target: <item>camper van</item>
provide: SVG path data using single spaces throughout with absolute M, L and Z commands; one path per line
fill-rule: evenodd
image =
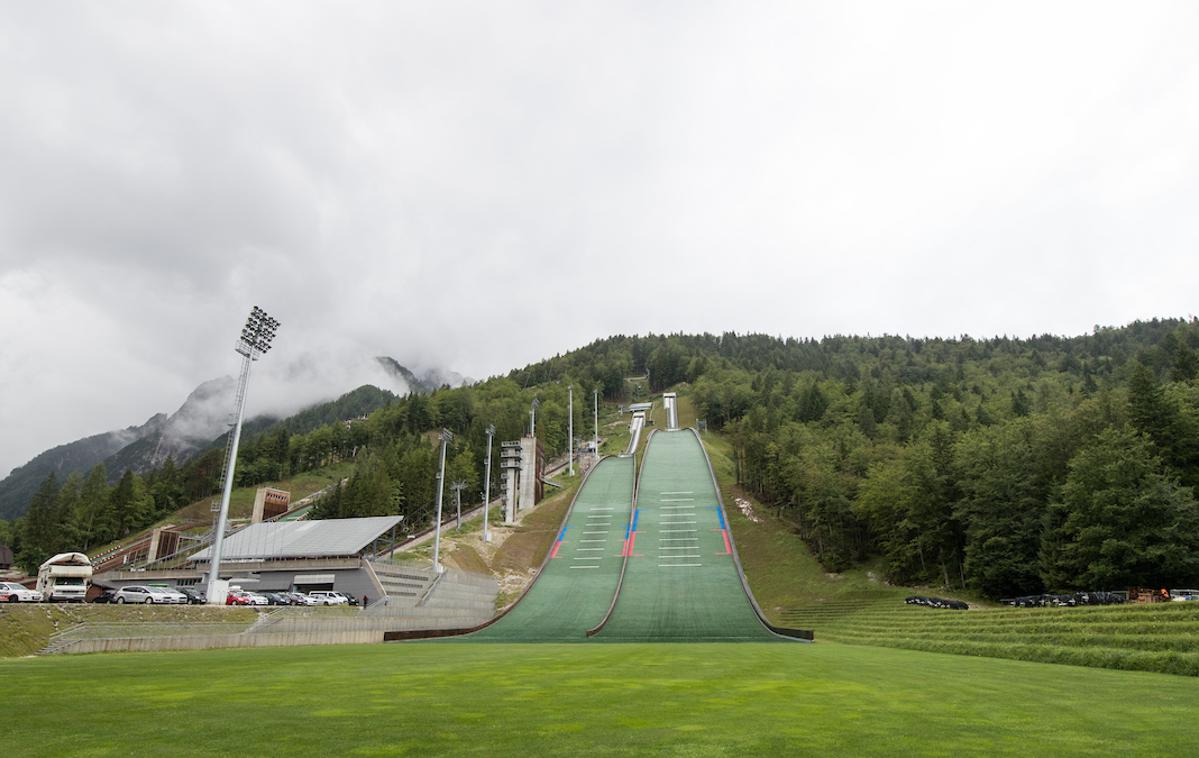
M 76 552 L 55 555 L 40 566 L 37 581 L 36 588 L 46 602 L 84 602 L 93 572 L 91 562 L 85 554 Z

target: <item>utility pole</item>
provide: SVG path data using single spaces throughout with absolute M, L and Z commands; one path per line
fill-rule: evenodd
M 568 385 L 568 476 L 573 476 L 574 472 L 574 465 L 573 445 L 574 441 L 573 434 L 573 385 Z
M 495 431 L 495 425 L 489 425 L 486 430 L 487 440 L 485 468 L 484 496 L 484 515 L 483 536 L 484 542 L 491 542 L 491 537 L 489 530 L 488 514 L 489 508 L 489 496 L 491 472 L 492 446 L 492 442 Z
M 268 351 L 277 330 L 281 324 L 258 306 L 254 306 L 235 346 L 235 351 L 243 357 L 236 398 L 236 419 L 225 465 L 225 477 L 219 513 L 214 530 L 209 574 L 206 589 L 207 604 L 224 604 L 226 599 L 218 584 L 224 537 L 242 425 L 251 364 Z
M 530 419 L 530 436 L 536 438 L 535 429 L 535 422 L 536 412 L 539 406 L 539 398 L 534 398 L 531 404 Z
M 466 482 L 462 480 L 457 480 L 450 485 L 455 492 L 457 513 L 456 522 L 456 531 L 461 529 L 461 520 L 462 516 L 461 511 L 461 491 L 466 487 Z
M 440 461 L 437 482 L 435 526 L 435 536 L 433 558 L 433 570 L 439 574 L 444 572 L 444 568 L 439 564 L 439 552 L 442 516 L 442 511 L 446 458 L 447 445 L 453 438 L 452 433 L 447 429 L 442 428 L 440 435 Z

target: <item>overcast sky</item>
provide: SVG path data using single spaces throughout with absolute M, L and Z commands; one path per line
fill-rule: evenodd
M 883 332 L 919 335 L 1076 333 L 1137 318 L 1193 314 L 1199 271 L 1199 3 L 489 2 L 13 2 L 0 2 L 0 476 L 49 446 L 174 410 L 200 381 L 237 371 L 232 343 L 251 304 L 260 304 L 285 323 L 263 371 L 315 360 L 322 379 L 250 398 L 260 409 L 351 389 L 376 353 L 484 378 L 614 333 L 753 331 L 799 336 Z

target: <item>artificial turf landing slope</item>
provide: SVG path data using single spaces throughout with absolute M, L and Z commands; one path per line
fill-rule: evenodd
M 655 433 L 649 443 L 641 470 L 626 572 L 613 614 L 595 641 L 764 641 L 778 639 L 759 622 L 740 581 L 704 449 L 692 430 Z
M 599 623 L 610 606 L 619 575 L 622 560 L 621 553 L 633 495 L 634 458 L 608 458 L 603 459 L 590 474 L 576 496 L 568 517 L 551 550 L 551 556 L 533 587 L 513 609 L 496 623 L 465 638 L 474 641 L 586 641 L 585 632 Z

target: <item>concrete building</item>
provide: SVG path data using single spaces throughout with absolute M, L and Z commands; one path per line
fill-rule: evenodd
M 512 525 L 518 512 L 533 506 L 542 499 L 544 492 L 544 484 L 542 480 L 544 472 L 544 449 L 533 436 L 524 436 L 519 441 L 501 442 L 500 464 L 504 479 L 503 501 L 504 505 L 504 523 Z
M 390 550 L 403 539 L 397 532 L 402 516 L 367 518 L 285 522 L 265 522 L 251 525 L 228 537 L 224 543 L 220 572 L 221 578 L 249 590 L 307 592 L 326 589 L 378 600 L 387 594 L 368 559 Z M 180 586 L 199 586 L 204 584 L 211 557 L 211 548 L 205 548 L 189 558 L 179 568 L 112 570 L 94 575 L 92 583 L 109 588 L 152 582 Z

